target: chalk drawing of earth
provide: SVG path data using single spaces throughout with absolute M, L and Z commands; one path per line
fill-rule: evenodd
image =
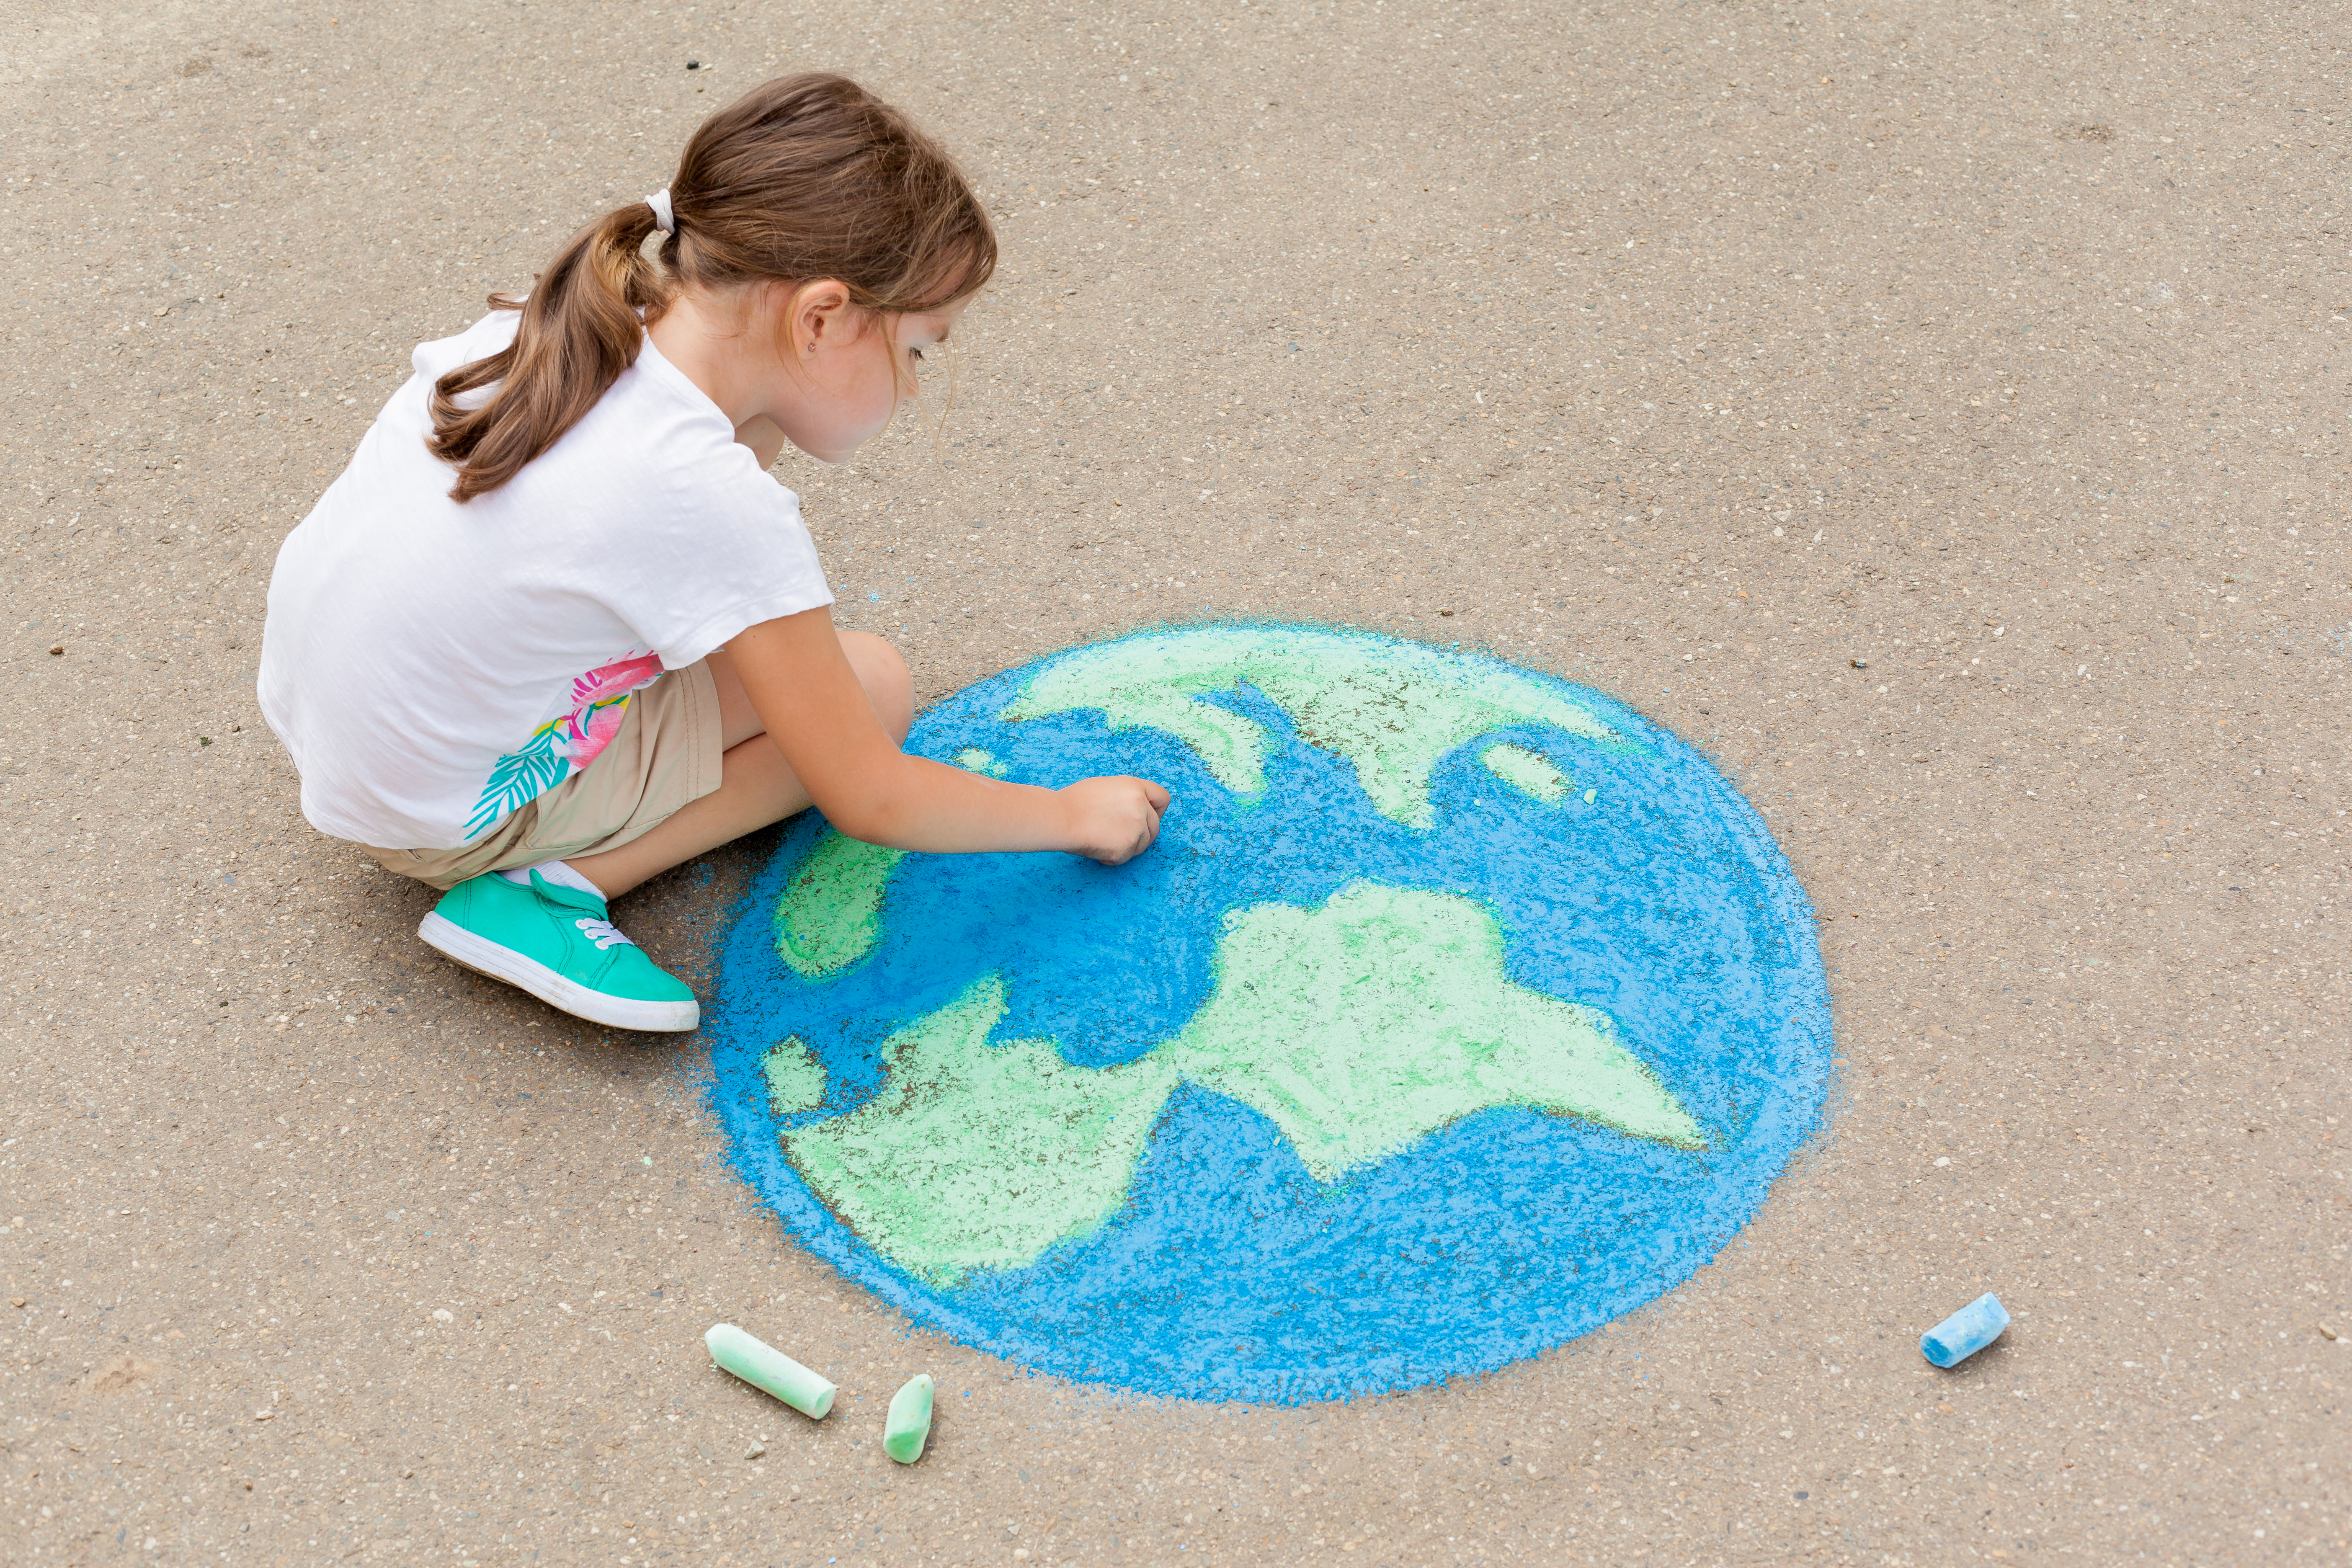
M 1211 626 L 1150 631 L 1057 655 L 967 689 L 922 716 L 908 744 L 920 754 L 1029 784 L 1126 773 L 1159 779 L 1175 797 L 1153 850 L 1117 869 L 1062 856 L 927 856 L 846 840 L 812 816 L 789 831 L 727 944 L 711 1028 L 718 1105 L 741 1169 L 804 1245 L 920 1322 L 1034 1368 L 1156 1394 L 1281 1402 L 1349 1396 L 1491 1370 L 1581 1335 L 1684 1280 L 1740 1229 L 1817 1118 L 1832 1063 L 1829 1009 L 1808 901 L 1759 818 L 1702 757 L 1638 715 L 1592 692 L 1484 657 L 1315 626 Z

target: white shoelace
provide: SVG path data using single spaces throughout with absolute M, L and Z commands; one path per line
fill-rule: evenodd
M 616 945 L 636 945 L 608 920 L 584 918 L 574 921 L 576 925 L 602 952 Z

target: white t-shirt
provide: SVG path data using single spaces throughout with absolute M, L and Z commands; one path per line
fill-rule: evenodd
M 647 341 L 636 360 L 580 423 L 502 487 L 461 506 L 448 498 L 456 470 L 428 453 L 430 389 L 436 377 L 506 347 L 519 315 L 497 310 L 458 336 L 419 345 L 411 359 L 415 373 L 383 409 L 349 466 L 280 548 L 270 586 L 258 680 L 260 709 L 300 770 L 302 810 L 320 831 L 378 848 L 458 847 L 591 763 L 616 731 L 632 691 L 698 661 L 747 626 L 832 602 L 795 497 L 766 474 L 719 409 Z

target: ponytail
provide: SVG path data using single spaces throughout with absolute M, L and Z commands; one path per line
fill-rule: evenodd
M 574 237 L 523 300 L 495 294 L 488 301 L 494 309 L 521 311 L 514 342 L 499 353 L 445 374 L 435 383 L 430 404 L 434 429 L 427 449 L 459 470 L 450 498 L 462 503 L 503 485 L 582 419 L 638 355 L 644 330 L 667 306 L 669 288 L 639 249 L 656 226 L 653 208 L 642 202 L 613 212 Z M 495 388 L 478 406 L 467 407 L 459 399 L 486 388 Z
M 814 73 L 767 82 L 713 116 L 691 138 L 667 192 L 674 214 L 655 262 L 642 249 L 658 226 L 654 207 L 641 201 L 614 211 L 573 237 L 525 299 L 492 295 L 491 307 L 521 312 L 514 341 L 506 350 L 441 376 L 432 391 L 430 451 L 458 470 L 451 498 L 462 503 L 500 487 L 572 429 L 636 359 L 646 329 L 660 318 L 683 286 L 721 288 L 762 280 L 843 282 L 854 305 L 870 316 L 934 311 L 977 292 L 994 269 L 996 245 L 985 211 L 947 153 L 898 112 L 845 78 Z M 478 407 L 460 400 L 488 389 Z

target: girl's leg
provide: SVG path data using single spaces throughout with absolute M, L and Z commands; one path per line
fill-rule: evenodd
M 812 800 L 764 730 L 724 649 L 711 654 L 708 661 L 719 691 L 725 751 L 721 788 L 679 809 L 650 831 L 624 846 L 597 855 L 570 858 L 567 863 L 612 900 L 662 872 L 746 834 L 807 809 Z M 903 741 L 912 724 L 911 678 L 902 659 L 886 640 L 870 634 L 845 630 L 841 642 L 878 717 L 895 740 Z

